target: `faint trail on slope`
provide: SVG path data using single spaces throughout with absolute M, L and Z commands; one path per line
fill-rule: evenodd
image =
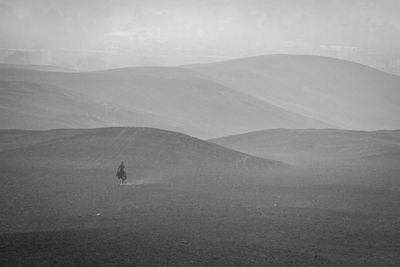
M 115 162 L 121 157 L 122 153 L 126 151 L 127 147 L 128 148 L 132 141 L 135 141 L 136 134 L 140 131 L 140 129 L 136 129 L 132 136 L 130 136 L 125 139 L 120 140 L 121 137 L 126 133 L 128 129 L 127 128 L 123 128 L 118 134 L 115 138 L 111 138 L 112 141 L 111 144 L 112 147 L 117 147 L 116 152 L 111 155 L 110 157 L 102 159 L 99 155 L 95 161 L 95 168 L 98 168 L 102 166 L 107 165 L 108 162 Z M 124 140 L 128 140 L 127 144 Z

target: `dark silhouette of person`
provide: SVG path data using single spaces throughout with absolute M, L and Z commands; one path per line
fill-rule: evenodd
M 122 180 L 121 182 L 123 183 L 125 179 L 126 181 L 126 175 L 124 162 L 122 161 L 120 165 L 118 167 L 117 173 L 117 177 Z
M 120 165 L 118 167 L 118 171 L 124 172 L 125 166 L 123 160 Z

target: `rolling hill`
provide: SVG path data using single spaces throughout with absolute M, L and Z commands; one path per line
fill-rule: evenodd
M 286 174 L 302 182 L 309 180 L 316 182 L 341 183 L 353 183 L 365 185 L 376 184 L 397 188 L 400 184 L 399 176 L 400 172 L 400 134 L 400 130 L 384 130 L 368 132 L 331 129 L 306 129 L 302 130 L 283 129 L 267 130 L 209 140 L 223 146 L 256 156 L 288 162 L 298 167 L 293 169 L 294 173 Z
M 179 131 L 202 138 L 209 138 L 273 128 L 343 128 L 357 130 L 400 129 L 400 110 L 400 78 L 362 65 L 341 60 L 316 56 L 270 55 L 214 63 L 181 67 L 140 67 L 81 73 L 42 71 L 27 68 L 21 69 L 4 65 L 0 66 L 0 77 L 3 82 L 21 82 L 45 86 L 53 86 L 86 95 L 91 101 L 107 103 L 129 111 L 153 115 L 158 118 L 153 124 L 140 125 Z M 31 125 L 26 125 L 25 129 L 31 129 Z M 98 128 L 105 125 L 98 123 Z M 60 127 L 56 123 L 53 128 Z M 136 125 L 130 122 L 126 125 Z
M 35 219 L 35 214 L 51 213 L 54 217 L 93 213 L 93 209 L 110 205 L 115 209 L 122 196 L 120 190 L 115 190 L 119 183 L 115 176 L 116 168 L 121 161 L 125 162 L 128 178 L 128 185 L 142 184 L 166 187 L 181 190 L 190 188 L 194 190 L 220 191 L 235 185 L 250 184 L 256 182 L 268 184 L 279 181 L 272 173 L 289 167 L 281 162 L 255 157 L 179 133 L 151 128 L 125 128 L 74 129 L 39 131 L 5 130 L 0 131 L 0 167 L 1 171 L 0 182 L 0 216 L 7 219 L 8 223 L 0 224 L 0 231 L 6 231 L 5 225 L 17 219 L 28 217 L 27 222 Z
M 219 138 L 210 140 L 215 143 L 240 151 L 263 157 L 268 157 L 268 155 L 279 155 L 296 158 L 302 160 L 311 158 L 314 160 L 325 160 L 329 159 L 347 161 L 353 159 L 358 159 L 371 156 L 378 154 L 400 151 L 400 130 L 387 131 L 383 130 L 370 132 L 362 131 L 355 131 L 332 129 L 305 129 L 301 130 L 281 129 L 272 129 Z
M 0 117 L 0 128 L 5 129 L 26 129 L 37 130 L 57 128 L 67 128 L 88 127 L 111 126 L 136 125 L 139 126 L 162 126 L 173 129 L 179 129 L 165 123 L 163 119 L 149 113 L 133 111 L 133 109 L 129 111 L 120 107 L 104 102 L 94 100 L 83 94 L 55 86 L 43 83 L 2 81 L 0 79 L 0 109 L 2 114 Z
M 0 163 L 2 167 L 9 168 L 13 172 L 18 165 L 23 169 L 37 169 L 42 168 L 52 170 L 64 170 L 95 171 L 107 173 L 108 177 L 113 177 L 116 166 L 121 160 L 125 161 L 132 180 L 139 180 L 147 177 L 165 179 L 166 180 L 170 177 L 187 177 L 189 183 L 189 177 L 199 176 L 206 177 L 225 176 L 229 174 L 233 176 L 245 173 L 249 176 L 252 172 L 263 177 L 268 169 L 281 168 L 287 165 L 280 162 L 255 157 L 235 151 L 182 134 L 151 128 L 99 128 L 95 129 L 73 129 L 42 131 L 26 131 L 16 130 L 2 131 L 0 135 Z
M 306 172 L 299 166 L 290 167 L 280 162 L 259 158 L 179 133 L 149 128 L 125 128 L 67 129 L 43 131 L 0 130 L 0 266 L 34 265 L 98 265 L 102 266 L 119 265 L 123 266 L 142 265 L 196 265 L 219 266 L 223 265 L 290 266 L 363 266 L 367 263 L 376 266 L 396 266 L 400 261 L 397 243 L 400 237 L 398 219 L 400 214 L 398 184 L 388 183 L 380 173 L 374 179 L 383 182 L 377 187 L 365 182 L 372 171 L 364 166 L 351 172 L 337 167 L 333 173 L 316 171 L 308 167 Z M 369 133 L 329 130 L 319 133 L 315 130 L 273 130 L 269 138 L 259 133 L 244 135 L 247 141 L 252 140 L 261 147 L 269 141 L 268 150 L 292 150 L 308 156 L 302 142 L 322 144 L 343 143 L 342 148 L 351 147 L 352 141 L 361 149 L 370 142 L 384 148 L 391 147 L 399 141 L 398 131 Z M 115 169 L 121 160 L 125 161 L 129 178 L 127 186 L 119 186 L 115 176 Z M 303 176 L 315 175 L 321 185 L 302 183 Z M 343 154 L 340 149 L 332 154 L 341 156 L 370 155 L 372 151 L 390 151 L 375 149 L 367 153 Z M 363 184 L 348 185 L 353 176 L 361 176 Z M 290 148 L 273 142 L 286 139 L 296 147 Z M 314 150 L 330 152 L 322 146 Z M 288 176 L 292 177 L 289 183 L 282 183 Z M 370 157 L 368 164 L 376 159 Z M 265 151 L 264 155 L 275 156 Z
M 176 130 L 198 137 L 208 138 L 240 133 L 251 130 L 259 130 L 267 128 L 288 128 L 329 127 L 326 124 L 286 110 L 259 99 L 237 91 L 213 81 L 208 80 L 203 76 L 193 71 L 182 68 L 168 67 L 156 67 L 128 68 L 94 72 L 77 73 L 39 71 L 24 69 L 13 69 L 2 67 L 0 71 L 1 80 L 5 82 L 16 82 L 33 83 L 65 89 L 86 95 L 93 101 L 101 101 L 118 106 L 128 111 L 150 114 L 162 119 L 163 124 L 141 125 Z M 21 128 L 30 129 L 30 125 Z M 171 129 L 171 125 L 176 127 Z
M 187 66 L 187 68 L 197 71 L 218 82 L 242 92 L 247 93 L 281 107 L 292 111 L 336 126 L 341 128 L 358 130 L 400 129 L 400 123 L 400 77 L 388 74 L 366 66 L 342 60 L 317 56 L 287 55 L 268 55 L 200 65 Z
M 53 65 L 44 65 L 26 64 L 0 64 L 0 68 L 6 68 L 23 69 L 36 70 L 41 71 L 60 72 L 75 72 L 73 71 L 75 70 L 64 67 Z

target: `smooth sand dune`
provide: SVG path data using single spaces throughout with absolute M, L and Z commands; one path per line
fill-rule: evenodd
M 84 73 L 47 72 L 23 69 L 17 70 L 2 67 L 0 71 L 0 76 L 3 81 L 10 82 L 26 82 L 53 85 L 87 95 L 93 100 L 102 101 L 119 106 L 129 111 L 149 113 L 162 118 L 164 124 L 157 127 L 180 131 L 197 137 L 208 138 L 240 133 L 251 130 L 259 130 L 267 128 L 290 128 L 329 127 L 325 123 L 293 113 L 252 96 L 239 92 L 219 83 L 212 81 L 193 71 L 181 68 L 167 67 L 154 67 L 130 68 Z M 143 125 L 154 127 L 158 125 Z
M 191 69 L 195 70 L 218 82 L 242 92 L 248 93 L 281 107 L 312 118 L 346 129 L 361 130 L 396 129 L 400 128 L 400 77 L 388 74 L 366 66 L 343 60 L 317 56 L 287 55 L 268 55 L 207 64 L 187 66 Z

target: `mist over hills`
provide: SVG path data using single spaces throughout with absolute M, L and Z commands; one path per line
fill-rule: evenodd
M 45 71 L 0 67 L 2 121 L 7 127 L 30 128 L 67 127 L 44 131 L 20 130 L 0 130 L 0 211 L 1 265 L 87 265 L 100 263 L 106 265 L 227 265 L 366 266 L 397 265 L 400 261 L 397 243 L 400 236 L 398 228 L 400 187 L 399 174 L 400 137 L 398 130 L 382 130 L 372 132 L 314 128 L 338 127 L 307 116 L 285 109 L 279 99 L 252 95 L 239 84 L 248 79 L 248 69 L 259 69 L 261 78 L 256 75 L 253 84 L 249 83 L 249 90 L 263 83 L 264 73 L 270 73 L 273 82 L 287 67 L 277 71 L 260 65 L 255 67 L 246 66 L 234 75 L 211 76 L 208 72 L 214 65 L 201 66 L 202 70 L 192 70 L 193 66 L 177 68 L 130 68 L 80 73 Z M 396 127 L 397 78 L 368 69 L 357 78 L 388 86 L 377 101 L 373 96 L 379 95 L 375 87 L 367 87 L 365 98 L 388 119 L 381 120 L 385 126 Z M 365 119 L 364 115 L 338 104 L 338 109 L 324 107 L 332 97 L 325 87 L 319 106 L 303 99 L 306 93 L 298 93 L 299 105 L 311 105 L 314 114 L 332 113 L 340 126 L 353 121 L 360 125 L 377 126 L 376 118 Z M 318 89 L 321 81 L 303 69 L 309 64 L 298 63 L 293 67 L 298 75 L 284 80 L 292 86 L 302 76 L 307 83 L 317 79 L 309 97 L 319 99 Z M 125 162 L 128 178 L 125 186 L 120 186 L 114 172 L 121 160 Z M 328 59 L 318 59 L 330 65 L 332 76 L 348 63 L 340 61 L 334 64 Z M 121 124 L 159 127 L 163 129 L 137 127 L 85 128 Z M 350 96 L 364 95 L 363 85 L 356 90 L 349 86 Z M 276 95 L 289 100 L 291 86 Z M 231 134 L 240 134 L 204 141 L 188 135 L 205 138 Z M 340 92 L 336 98 L 341 100 L 345 92 Z M 326 78 L 332 86 L 337 81 Z M 240 81 L 230 85 L 234 77 Z M 218 63 L 235 66 L 232 62 Z M 354 74 L 361 70 L 357 64 Z M 175 129 L 181 133 L 166 130 Z
M 188 67 L 204 74 L 217 81 L 237 90 L 269 101 L 274 104 L 297 113 L 334 125 L 341 128 L 359 130 L 400 129 L 400 89 L 400 76 L 391 75 L 363 65 L 347 61 L 325 57 L 315 56 L 289 55 L 268 55 L 200 65 L 193 65 Z
M 0 92 L 0 266 L 361 266 L 400 266 L 400 77 L 388 73 L 400 73 L 400 0 L 120 0 L 0 0 L 0 64 Z M 124 167 L 127 175 L 126 181 L 117 177 Z
M 119 125 L 156 127 L 182 132 L 202 138 L 211 138 L 273 128 L 342 128 L 360 130 L 395 129 L 399 128 L 400 78 L 362 65 L 335 59 L 315 56 L 276 55 L 249 58 L 199 65 L 181 67 L 140 67 L 78 73 L 21 69 L 4 65 L 0 69 L 3 94 L 17 83 L 21 83 L 32 92 L 47 89 L 47 97 L 32 97 L 30 105 L 21 104 L 12 109 L 6 105 L 2 108 L 7 110 L 9 118 L 16 118 L 2 124 L 0 128 L 43 129 L 66 127 L 99 127 Z M 74 92 L 82 96 L 80 100 L 69 97 L 70 106 L 82 106 L 86 100 L 93 111 L 89 114 L 78 108 L 75 112 L 79 119 L 59 112 L 49 101 L 59 102 L 60 92 L 65 89 L 68 95 Z M 28 108 L 32 104 L 54 112 L 54 117 L 45 124 L 41 119 L 43 114 Z M 9 99 L 6 103 L 23 103 L 24 96 L 20 95 L 17 100 Z M 93 102 L 103 103 L 113 108 L 95 107 Z M 58 90 L 48 90 L 52 86 Z
M 208 79 L 194 71 L 181 68 L 167 67 L 143 67 L 141 68 L 130 68 L 81 73 L 53 72 L 47 72 L 23 69 L 0 68 L 0 76 L 3 81 L 14 82 L 26 82 L 53 85 L 86 95 L 93 100 L 100 101 L 119 106 L 128 111 L 150 113 L 162 119 L 163 124 L 157 121 L 152 124 L 141 125 L 180 131 L 198 137 L 209 138 L 244 132 L 249 130 L 258 130 L 268 128 L 291 128 L 326 127 L 330 125 L 286 110 L 247 94 L 239 92 L 221 84 Z M 127 125 L 135 126 L 135 124 L 129 123 Z M 94 127 L 90 123 L 87 127 Z M 25 125 L 24 129 L 31 129 Z M 105 126 L 101 124 L 97 126 Z

